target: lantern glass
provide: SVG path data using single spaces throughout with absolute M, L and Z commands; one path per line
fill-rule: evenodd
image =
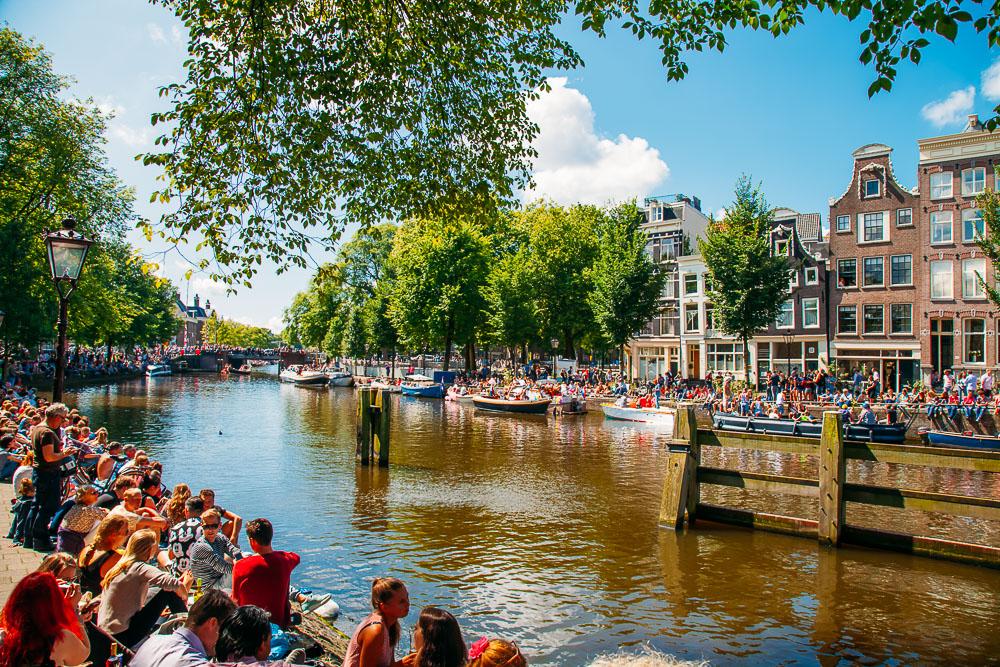
M 559 340 L 555 338 L 554 338 L 550 340 L 551 348 L 555 349 L 559 347 Z
M 50 235 L 47 240 L 49 247 L 49 257 L 50 269 L 54 280 L 78 280 L 85 260 L 90 243 L 81 238 L 67 238 L 57 235 Z

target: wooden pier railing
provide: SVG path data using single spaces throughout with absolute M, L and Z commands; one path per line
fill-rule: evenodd
M 1000 521 L 1000 498 L 976 497 L 846 482 L 846 460 L 857 460 L 927 467 L 963 469 L 1000 474 L 1000 453 L 903 445 L 844 442 L 840 413 L 833 411 L 823 413 L 822 439 L 698 429 L 693 405 L 678 406 L 661 504 L 660 524 L 675 529 L 702 519 L 813 538 L 830 545 L 853 544 L 1000 568 L 1000 548 L 928 536 L 921 536 L 849 525 L 846 514 L 846 502 L 914 510 L 932 511 Z M 803 478 L 706 466 L 700 464 L 704 447 L 723 447 L 814 455 L 819 458 L 817 478 Z M 709 484 L 819 498 L 818 520 L 773 514 L 700 502 L 702 484 Z

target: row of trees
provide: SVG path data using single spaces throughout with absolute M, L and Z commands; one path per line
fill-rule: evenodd
M 242 348 L 266 348 L 274 346 L 279 341 L 278 336 L 268 328 L 249 325 L 219 317 L 213 312 L 203 325 L 202 332 L 202 344 L 223 345 Z
M 530 347 L 558 338 L 563 355 L 578 356 L 583 350 L 602 351 L 618 348 L 655 313 L 664 278 L 645 251 L 646 238 L 640 227 L 642 217 L 634 202 L 611 208 L 584 206 L 561 207 L 550 203 L 538 203 L 522 210 L 451 219 L 415 218 L 400 225 L 384 224 L 363 230 L 342 247 L 336 262 L 320 267 L 307 290 L 298 294 L 285 312 L 286 342 L 318 347 L 334 355 L 365 356 L 380 351 L 438 349 L 444 351 L 447 364 L 453 348 L 464 347 L 467 367 L 473 367 L 475 344 L 504 346 L 512 359 L 526 358 Z
M 173 286 L 151 273 L 151 267 L 125 239 L 126 230 L 136 222 L 132 191 L 122 184 L 108 164 L 104 153 L 106 117 L 91 103 L 66 99 L 69 80 L 54 73 L 48 53 L 6 26 L 0 29 L 0 266 L 0 307 L 5 315 L 0 336 L 7 351 L 12 344 L 28 346 L 53 338 L 57 311 L 56 295 L 50 280 L 43 235 L 46 229 L 58 229 L 60 219 L 70 213 L 79 221 L 78 231 L 99 241 L 92 248 L 71 307 L 69 334 L 73 340 L 86 344 L 113 345 L 162 342 L 176 333 Z

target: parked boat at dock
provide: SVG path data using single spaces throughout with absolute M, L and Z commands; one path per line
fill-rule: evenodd
M 674 427 L 675 417 L 675 412 L 672 410 L 652 408 L 635 408 L 619 406 L 612 404 L 603 404 L 601 407 L 607 419 L 645 423 L 660 427 L 672 432 Z
M 445 394 L 445 387 L 443 383 L 435 383 L 433 379 L 425 375 L 419 374 L 408 375 L 405 380 L 400 386 L 401 395 L 407 396 L 444 399 Z
M 810 421 L 749 417 L 716 413 L 712 416 L 714 428 L 723 430 L 767 434 L 807 437 L 819 439 L 821 435 L 822 421 Z M 844 427 L 844 439 L 853 442 L 874 442 L 888 444 L 904 444 L 908 424 L 879 424 L 871 425 L 847 423 Z
M 148 377 L 155 377 L 172 375 L 172 370 L 169 364 L 148 364 L 145 375 Z
M 252 372 L 252 367 L 248 364 L 244 364 L 238 368 L 230 367 L 231 372 L 235 374 L 242 375 L 250 375 Z
M 298 385 L 323 385 L 327 384 L 328 380 L 326 373 L 310 369 L 302 365 L 292 365 L 281 372 L 279 376 L 281 381 L 291 383 Z
M 551 405 L 551 399 L 545 398 L 534 400 L 513 400 L 497 398 L 491 398 L 483 396 L 473 396 L 472 401 L 476 408 L 487 411 L 516 413 L 525 414 L 545 414 Z
M 932 430 L 922 432 L 930 445 L 943 447 L 992 451 L 1000 451 L 1000 437 L 982 434 L 969 434 Z
M 400 385 L 396 384 L 392 381 L 376 379 L 367 384 L 370 388 L 389 392 L 390 393 L 401 393 Z
M 331 386 L 344 387 L 349 387 L 354 385 L 354 379 L 352 374 L 346 371 L 338 369 L 326 371 L 326 375 Z

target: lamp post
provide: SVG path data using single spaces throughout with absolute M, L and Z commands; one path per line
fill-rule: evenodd
M 782 336 L 785 348 L 786 368 L 786 378 L 790 373 L 790 346 L 792 335 L 783 332 Z
M 0 337 L 0 341 L 3 345 L 3 352 L 1 357 L 0 355 L 0 386 L 1 388 L 6 379 L 6 368 L 7 350 L 6 337 Z M 5 312 L 0 309 L 0 330 L 2 330 L 3 324 L 5 317 Z
M 556 338 L 552 338 L 550 342 L 552 349 L 553 358 L 552 371 L 552 375 L 553 379 L 557 379 L 557 352 L 560 341 Z
M 53 390 L 53 402 L 60 402 L 63 394 L 66 350 L 66 335 L 68 316 L 68 298 L 76 288 L 89 248 L 94 243 L 75 231 L 76 221 L 71 215 L 62 220 L 62 229 L 54 232 L 47 232 L 44 237 L 47 248 L 48 259 L 52 278 L 59 296 L 59 317 L 57 323 L 58 333 Z

